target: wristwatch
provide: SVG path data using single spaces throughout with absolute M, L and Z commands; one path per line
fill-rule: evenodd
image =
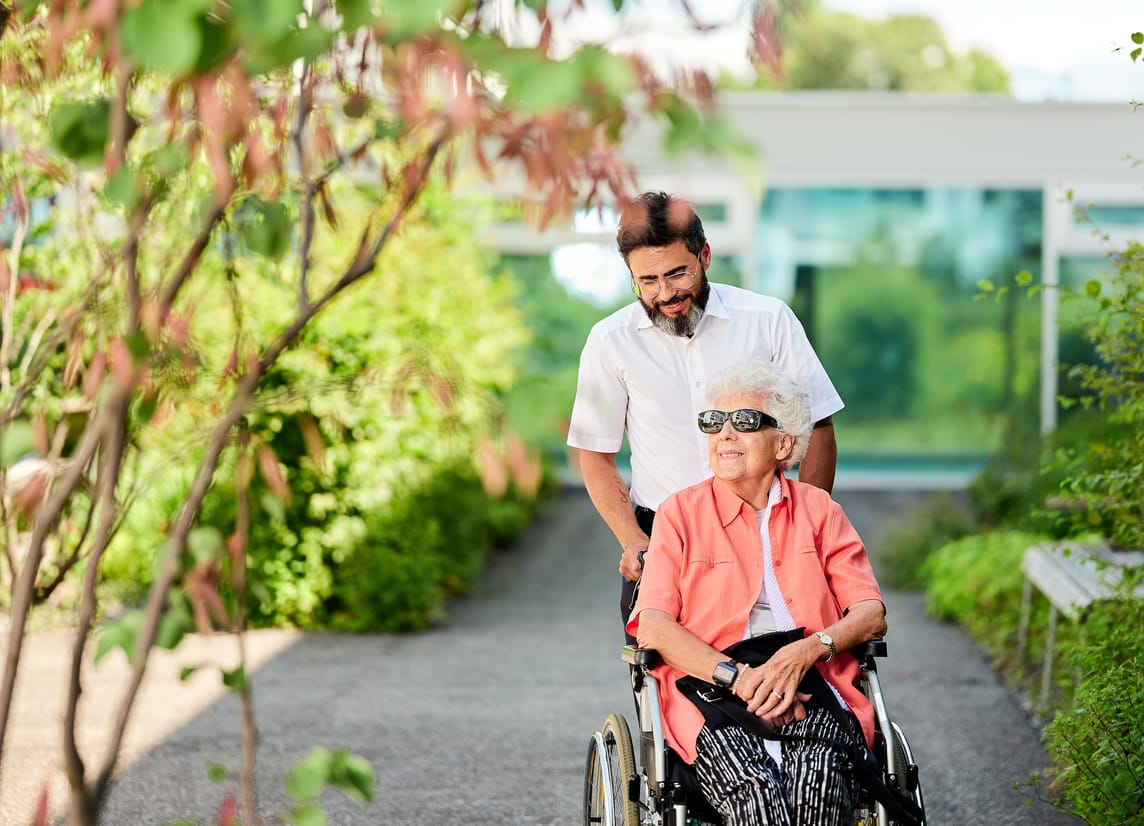
M 814 633 L 822 643 L 828 647 L 829 651 L 828 656 L 824 662 L 829 662 L 836 655 L 836 647 L 832 637 L 824 631 L 819 631 Z
M 730 688 L 738 675 L 739 665 L 734 661 L 725 661 L 717 664 L 714 668 L 712 675 L 712 679 L 715 684 L 725 688 Z

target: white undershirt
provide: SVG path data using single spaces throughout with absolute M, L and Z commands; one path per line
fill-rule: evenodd
M 743 635 L 743 639 L 774 631 L 786 631 L 794 629 L 795 624 L 776 577 L 773 561 L 773 550 L 769 534 L 769 518 L 773 507 L 781 498 L 781 486 L 777 473 L 772 482 L 765 508 L 756 512 L 762 546 L 763 562 L 763 585 L 750 614 Z M 765 747 L 780 769 L 782 765 L 782 741 L 764 740 Z M 847 705 L 835 687 L 827 680 L 828 686 L 838 699 L 843 710 L 848 710 Z

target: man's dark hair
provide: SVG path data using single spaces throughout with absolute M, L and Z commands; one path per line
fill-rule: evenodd
M 706 242 L 705 233 L 701 221 L 690 202 L 662 191 L 654 192 L 641 193 L 626 206 L 621 214 L 617 236 L 617 247 L 626 261 L 631 250 L 643 247 L 665 247 L 681 239 L 692 254 L 699 255 Z

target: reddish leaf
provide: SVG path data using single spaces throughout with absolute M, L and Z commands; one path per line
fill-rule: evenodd
M 769 3 L 760 3 L 757 13 L 753 21 L 752 32 L 752 41 L 757 59 L 772 72 L 775 77 L 781 80 L 783 76 L 783 71 L 781 65 L 782 45 L 778 35 L 777 21 L 774 9 Z
M 284 474 L 275 454 L 269 444 L 263 443 L 257 447 L 257 457 L 261 474 L 274 496 L 284 503 L 288 502 L 290 498 L 290 490 Z
M 111 341 L 109 346 L 110 350 L 111 372 L 114 379 L 121 389 L 130 389 L 137 379 L 137 372 L 130 352 L 125 342 L 121 339 L 116 338 Z
M 217 826 L 234 826 L 237 812 L 237 805 L 234 793 L 227 793 L 220 808 L 217 824 Z
M 91 359 L 84 374 L 82 390 L 84 398 L 88 401 L 93 401 L 98 393 L 100 386 L 107 371 L 107 357 L 105 352 L 101 350 L 96 352 Z
M 326 448 L 325 443 L 317 423 L 313 418 L 307 415 L 302 415 L 298 423 L 308 456 L 316 466 L 321 467 L 324 463 Z
M 317 191 L 319 201 L 324 219 L 330 227 L 336 229 L 338 224 L 337 215 L 334 209 L 328 191 L 328 187 L 324 181 Z
M 21 225 L 26 227 L 28 223 L 30 215 L 30 210 L 29 203 L 19 178 L 13 178 L 11 186 L 11 198 L 17 221 Z
M 84 357 L 83 350 L 86 343 L 86 339 L 81 328 L 76 327 L 67 345 L 67 352 L 62 377 L 65 388 L 69 389 L 74 387 L 84 369 Z
M 195 564 L 184 576 L 184 590 L 191 604 L 196 630 L 202 634 L 209 633 L 213 627 L 212 622 L 223 628 L 229 627 L 230 619 L 219 593 L 219 586 L 222 580 L 222 572 L 216 560 L 210 560 Z
M 510 477 L 506 466 L 492 441 L 486 437 L 478 441 L 474 448 L 474 463 L 483 488 L 488 495 L 494 497 L 503 496 L 507 490 Z

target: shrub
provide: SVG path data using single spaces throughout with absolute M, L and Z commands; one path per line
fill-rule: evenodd
M 922 575 L 928 583 L 926 590 L 927 608 L 934 616 L 963 624 L 974 638 L 993 656 L 1003 656 L 1014 651 L 1019 624 L 1023 576 L 1020 569 L 1021 559 L 1026 549 L 1045 540 L 1044 536 L 1018 531 L 998 530 L 990 533 L 968 536 L 942 547 L 927 560 L 922 569 Z
M 1144 663 L 1144 601 L 1130 598 L 1098 604 L 1089 616 L 1087 632 L 1080 642 L 1066 647 L 1063 651 L 1084 676 L 1071 708 L 1058 714 L 1045 730 L 1046 743 L 1059 770 L 1058 781 L 1063 787 L 1070 808 L 1092 826 L 1114 826 L 1137 821 L 1144 808 L 1144 684 L 1140 679 Z

